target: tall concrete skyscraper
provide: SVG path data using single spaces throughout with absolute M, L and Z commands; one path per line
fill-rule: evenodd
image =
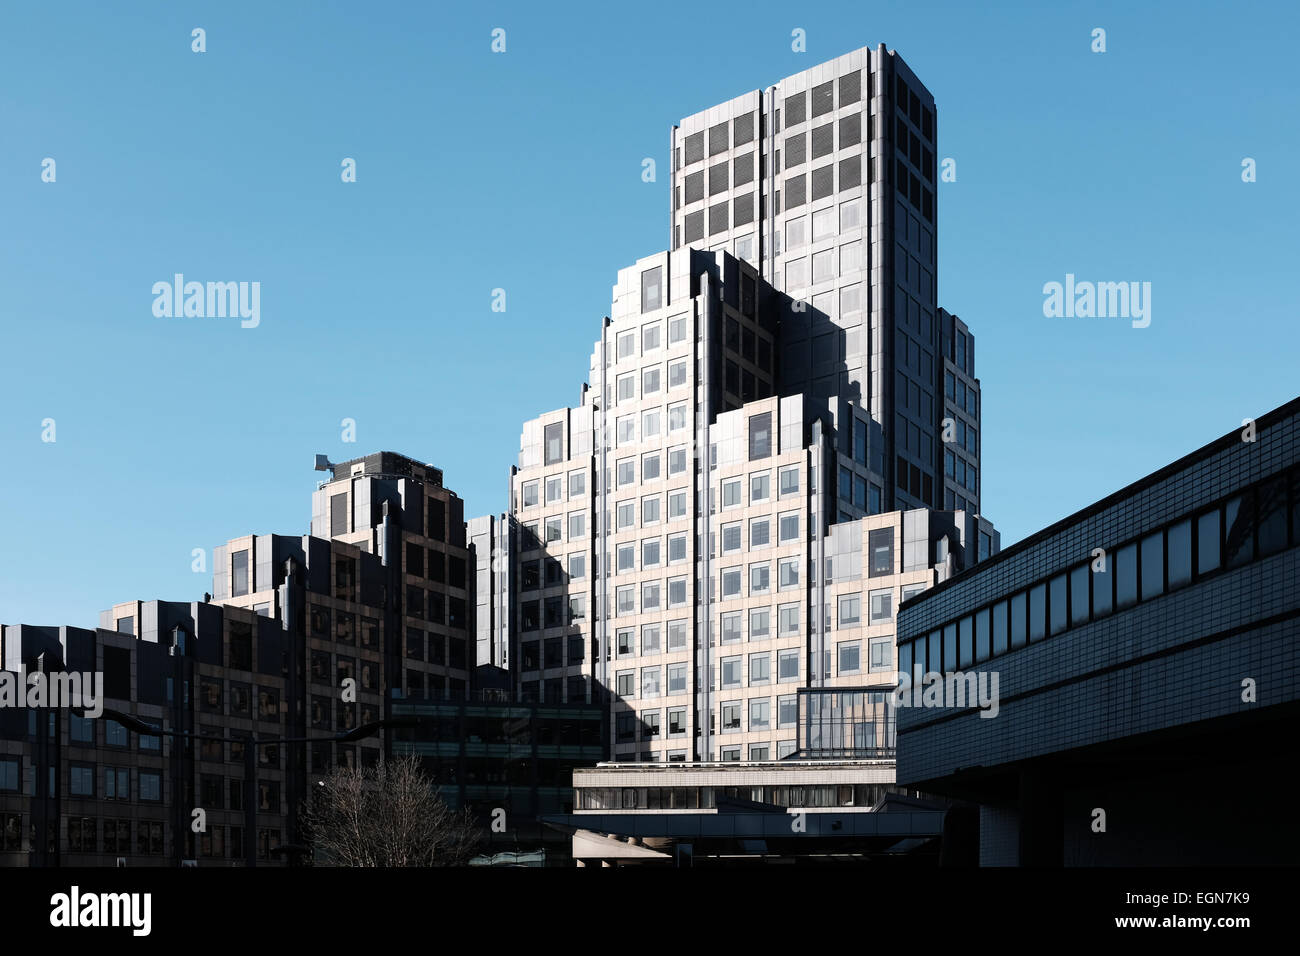
M 852 53 L 683 120 L 673 131 L 672 248 L 620 270 L 579 405 L 546 414 L 524 425 L 507 524 L 518 529 L 509 587 L 490 586 L 517 609 L 513 671 L 523 700 L 611 702 L 610 749 L 617 760 L 667 761 L 762 760 L 841 751 L 876 758 L 893 746 L 888 714 L 863 703 L 894 684 L 893 611 L 901 601 L 998 550 L 998 533 L 979 514 L 979 389 L 969 328 L 935 304 L 934 101 L 896 55 L 881 48 Z
M 800 303 L 782 324 L 778 387 L 782 394 L 805 393 L 811 413 L 829 412 L 836 427 L 839 473 L 851 485 L 838 507 L 846 516 L 919 507 L 951 507 L 943 492 L 943 407 L 944 337 L 936 290 L 936 111 L 933 97 L 898 55 L 882 46 L 858 50 L 684 118 L 672 131 L 671 245 L 729 252 L 753 265 L 759 276 Z M 971 466 L 962 496 L 971 511 L 979 513 L 978 466 Z

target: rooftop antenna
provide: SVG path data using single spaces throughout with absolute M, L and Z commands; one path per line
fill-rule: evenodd
M 327 455 L 321 454 L 316 454 L 314 470 L 319 471 L 328 471 L 333 478 L 336 465 L 330 462 Z

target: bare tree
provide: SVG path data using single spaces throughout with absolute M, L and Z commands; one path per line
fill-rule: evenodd
M 337 768 L 316 788 L 304 807 L 302 817 L 317 864 L 359 867 L 417 867 L 466 865 L 483 841 L 484 834 L 468 809 L 453 812 L 437 794 L 430 778 L 422 769 L 418 757 L 409 755 L 377 763 L 372 769 Z

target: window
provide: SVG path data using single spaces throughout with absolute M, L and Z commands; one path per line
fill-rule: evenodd
M 632 697 L 634 693 L 635 671 L 631 670 L 617 672 L 616 677 L 616 694 L 621 697 L 628 698 Z
M 623 616 L 635 614 L 635 585 L 628 585 L 616 589 L 616 616 Z
M 769 653 L 749 654 L 749 682 L 751 686 L 769 683 L 771 679 L 771 657 Z
M 1078 625 L 1087 621 L 1089 616 L 1089 591 L 1090 579 L 1089 565 L 1085 564 L 1077 567 L 1070 572 L 1070 622 L 1072 626 Z
M 812 233 L 814 242 L 831 237 L 835 233 L 836 219 L 836 211 L 834 207 L 815 211 L 812 216 Z
M 687 426 L 687 406 L 685 402 L 681 402 L 668 406 L 668 426 L 670 432 L 684 430 Z
M 1223 554 L 1223 566 L 1231 568 L 1248 562 L 1254 557 L 1254 530 L 1253 526 L 1254 492 L 1230 500 L 1224 507 L 1226 533 Z
M 767 561 L 749 565 L 750 581 L 750 595 L 769 593 L 770 589 L 770 565 Z
M 870 557 L 869 577 L 884 576 L 893 574 L 893 543 L 894 533 L 892 528 L 870 530 L 869 535 L 868 548 Z
M 785 229 L 786 249 L 791 250 L 804 246 L 807 240 L 806 231 L 806 221 L 803 217 L 787 220 Z
M 1218 568 L 1220 564 L 1220 552 L 1221 520 L 1220 511 L 1216 508 L 1201 515 L 1197 520 L 1197 574 L 1204 574 Z
M 686 708 L 670 708 L 668 711 L 668 736 L 680 736 L 686 734 Z
M 788 466 L 780 469 L 779 476 L 779 496 L 782 498 L 799 493 L 799 471 L 798 466 Z
M 684 489 L 678 491 L 670 492 L 668 496 L 668 518 L 671 520 L 685 517 L 687 513 L 686 509 L 687 493 Z
M 660 596 L 661 586 L 658 581 L 642 582 L 642 612 L 658 610 L 660 607 Z
M 843 628 L 859 624 L 860 620 L 860 614 L 861 594 L 841 594 L 838 599 L 838 627 Z
M 771 412 L 749 416 L 749 460 L 753 461 L 767 458 L 771 453 Z
M 568 556 L 568 574 L 571 579 L 582 579 L 585 575 L 585 553 L 578 552 Z
M 1122 609 L 1136 603 L 1138 595 L 1137 584 L 1137 544 L 1130 544 L 1118 550 L 1114 555 L 1116 582 L 1116 607 Z
M 770 473 L 766 471 L 750 475 L 750 502 L 754 503 L 767 501 L 770 497 Z
M 893 640 L 889 638 L 871 639 L 870 646 L 870 661 L 869 668 L 871 672 L 875 672 L 894 669 L 894 661 Z
M 249 594 L 249 584 L 248 571 L 249 555 L 247 550 L 241 550 L 232 554 L 232 596 L 240 596 Z M 121 626 L 119 621 L 119 631 Z
M 563 476 L 555 476 L 546 479 L 546 502 L 549 504 L 561 501 L 563 500 Z
M 677 620 L 668 622 L 668 650 L 670 651 L 685 649 L 687 642 L 688 622 L 684 620 Z
M 563 422 L 545 425 L 544 436 L 544 465 L 550 465 L 560 462 L 563 457 Z
M 1049 583 L 1049 630 L 1052 635 L 1062 632 L 1066 627 L 1068 619 L 1068 576 L 1063 573 L 1053 577 Z
M 799 565 L 802 558 L 795 558 L 781 559 L 778 563 L 778 590 L 797 588 L 799 584 Z
M 743 638 L 742 629 L 742 612 L 736 611 L 721 614 L 721 644 L 739 643 Z
M 525 482 L 521 485 L 522 502 L 522 507 L 531 507 L 539 504 L 539 494 L 540 482 L 536 480 Z
M 661 632 L 659 624 L 648 624 L 641 627 L 641 654 L 646 655 L 660 654 L 661 644 Z
M 550 543 L 560 541 L 562 537 L 562 523 L 563 519 L 559 516 L 545 518 L 545 542 Z M 415 616 L 423 616 L 418 614 Z
M 799 512 L 783 512 L 779 517 L 779 541 L 781 544 L 799 541 Z
M 732 701 L 721 704 L 721 729 L 723 733 L 741 731 L 741 709 L 742 705 L 740 701 Z M 739 748 L 722 748 L 723 760 L 739 760 Z M 729 754 L 729 750 L 735 752 Z
M 838 656 L 838 673 L 843 674 L 858 673 L 861 668 L 861 646 L 860 641 L 850 641 L 837 644 Z
M 870 623 L 874 624 L 887 622 L 893 619 L 893 612 L 892 603 L 893 593 L 892 589 L 872 590 L 869 595 L 870 603 Z
M 641 695 L 643 699 L 651 699 L 658 698 L 660 693 L 661 670 L 659 666 L 641 668 Z
M 642 457 L 642 482 L 648 482 L 660 479 L 660 456 L 658 452 L 644 454 Z
M 767 639 L 770 635 L 770 608 L 756 608 L 750 610 L 749 637 L 750 641 Z
M 771 701 L 769 697 L 749 700 L 750 718 L 749 730 L 762 730 L 769 729 L 770 725 Z
M 1029 592 L 1029 641 L 1033 642 L 1042 639 L 1046 634 L 1046 608 L 1047 588 L 1046 584 L 1040 584 L 1031 588 Z
M 687 360 L 682 359 L 668 363 L 668 386 L 670 390 L 686 386 L 688 379 L 688 367 Z M 670 429 L 672 426 L 672 417 L 670 408 Z M 682 410 L 684 415 L 684 404 Z
M 797 603 L 782 605 L 778 607 L 778 633 L 782 636 L 798 635 L 800 628 L 800 617 L 799 610 L 801 606 Z
M 1020 593 L 1012 598 L 1010 604 L 1010 642 L 1012 649 L 1026 645 L 1027 640 L 1027 605 L 1028 601 L 1026 593 Z
M 669 564 L 674 564 L 682 562 L 687 559 L 687 537 L 685 533 L 679 533 L 668 536 L 668 560 Z
M 157 772 L 143 771 L 139 772 L 139 800 L 143 802 L 161 802 L 161 774 Z
M 569 473 L 569 495 L 571 498 L 585 494 L 585 479 L 586 475 L 584 471 L 578 470 Z
M 723 599 L 739 598 L 742 594 L 742 570 L 740 566 L 724 569 L 721 574 L 722 595 Z
M 635 355 L 636 337 L 634 332 L 630 331 L 618 335 L 616 343 L 617 353 L 617 359 L 620 361 Z
M 799 680 L 799 649 L 778 651 L 778 681 L 782 683 L 795 681 Z
M 635 377 L 631 374 L 626 374 L 618 377 L 616 385 L 616 403 L 623 403 L 635 400 Z M 620 444 L 632 440 L 631 434 L 632 422 L 631 418 L 626 417 L 618 419 L 617 423 L 618 431 L 618 440 Z
M 840 205 L 840 232 L 845 232 L 851 229 L 860 227 L 863 223 L 861 211 L 861 199 L 853 199 Z
M 727 554 L 739 552 L 742 548 L 741 537 L 741 526 L 740 521 L 721 525 L 721 554 Z
M 751 519 L 749 529 L 750 550 L 765 548 L 770 545 L 770 538 L 769 519 L 767 517 Z
M 585 533 L 585 513 L 580 511 L 568 513 L 568 540 L 575 540 L 583 537 Z
M 642 551 L 642 568 L 648 568 L 657 567 L 660 563 L 660 538 L 655 538 L 643 539 L 641 543 Z
M 786 695 L 777 698 L 777 724 L 779 729 L 791 728 L 797 725 L 798 712 L 797 695 Z
M 687 590 L 686 577 L 682 576 L 668 579 L 668 606 L 671 608 L 682 607 L 686 605 L 687 601 Z
M 86 765 L 72 764 L 69 769 L 69 793 L 73 796 L 80 796 L 93 797 L 95 793 L 95 765 Z
M 70 715 L 69 734 L 71 742 L 93 745 L 95 741 L 94 725 L 92 719 L 83 717 L 74 713 Z
M 625 530 L 635 527 L 635 501 L 631 500 L 617 502 L 616 509 L 616 524 L 617 530 Z
M 727 509 L 741 506 L 743 503 L 741 491 L 741 479 L 724 480 L 721 485 L 722 508 Z
M 814 253 L 811 258 L 812 268 L 812 280 L 814 284 L 831 280 L 834 276 L 834 265 L 833 250 L 828 249 L 820 252 Z
M 688 689 L 687 678 L 688 665 L 684 663 L 668 665 L 667 690 L 668 695 L 686 693 Z
M 1162 594 L 1164 590 L 1164 536 L 1162 531 L 1147 536 L 1142 540 L 1140 553 L 1141 567 L 1141 598 L 1145 600 Z

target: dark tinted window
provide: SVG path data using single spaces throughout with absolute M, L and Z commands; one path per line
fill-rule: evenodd
M 1066 574 L 1059 574 L 1050 580 L 1050 633 L 1055 634 L 1061 632 L 1066 628 L 1068 621 L 1067 611 L 1068 607 L 1068 579 Z
M 1047 623 L 1046 606 L 1047 588 L 1045 584 L 1040 584 L 1031 588 L 1029 594 L 1029 638 L 1031 642 L 1039 640 L 1045 636 Z
M 1115 553 L 1114 558 L 1116 581 L 1116 606 L 1121 609 L 1129 606 L 1137 601 L 1137 544 L 1130 544 L 1120 549 Z
M 1005 652 L 1008 647 L 1008 605 L 1005 600 L 994 605 L 992 611 L 992 654 L 997 655 Z
M 1261 556 L 1272 554 L 1284 549 L 1287 543 L 1287 523 L 1286 478 L 1279 478 L 1263 484 L 1257 493 L 1258 514 L 1258 549 Z
M 1201 515 L 1197 520 L 1197 574 L 1203 574 L 1216 569 L 1220 566 L 1221 515 L 1219 509 L 1216 508 Z
M 870 566 L 869 576 L 878 576 L 893 574 L 893 530 L 888 528 L 869 531 Z
M 1254 553 L 1253 492 L 1228 501 L 1224 511 L 1225 517 L 1226 535 L 1224 557 L 1224 566 L 1233 567 L 1252 560 Z
M 1090 566 L 1086 564 L 1075 568 L 1070 574 L 1070 621 L 1073 626 L 1086 622 L 1089 616 L 1089 600 Z
M 1101 618 L 1110 613 L 1110 605 L 1112 605 L 1112 594 L 1114 587 L 1114 576 L 1112 572 L 1112 563 L 1115 558 L 1106 558 L 1105 570 L 1099 571 L 1092 571 L 1092 564 L 1088 564 L 1088 574 L 1092 576 L 1092 611 L 1093 617 Z
M 1182 586 L 1190 582 L 1192 575 L 1192 524 L 1189 518 L 1169 528 L 1167 534 L 1168 558 L 1168 582 L 1170 589 Z
M 1013 597 L 1010 602 L 1010 646 L 1014 649 L 1025 645 L 1027 640 L 1027 616 L 1026 612 L 1027 598 L 1025 594 L 1021 593 Z
M 990 631 L 990 611 L 986 609 L 978 612 L 975 616 L 975 662 L 983 661 L 989 658 L 991 646 Z
M 1157 532 L 1144 538 L 1141 545 L 1141 592 L 1143 601 L 1164 593 L 1164 537 L 1162 532 Z

